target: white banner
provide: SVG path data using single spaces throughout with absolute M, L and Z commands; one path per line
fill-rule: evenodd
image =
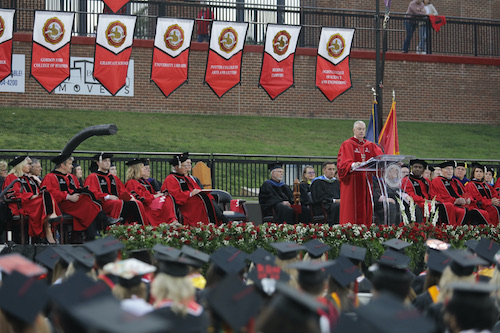
M 96 39 L 96 43 L 113 53 L 118 54 L 127 48 L 132 46 L 135 26 L 137 18 L 136 16 L 115 15 L 99 14 Z
M 272 56 L 277 62 L 279 62 L 287 58 L 291 54 L 295 52 L 298 40 L 299 35 L 301 30 L 301 26 L 279 25 L 272 24 L 268 24 L 266 33 L 265 46 L 265 52 Z
M 0 43 L 4 43 L 2 42 L 12 39 L 13 33 L 13 22 L 15 11 L 16 10 L 4 9 L 0 9 Z
M 0 82 L 0 92 L 8 92 L 25 93 L 25 54 L 14 54 L 12 64 L 12 71 L 11 75 L 7 76 L 4 80 Z
M 172 57 L 176 57 L 185 50 L 190 47 L 192 34 L 194 25 L 194 20 L 190 20 L 171 18 L 158 18 L 157 22 L 154 46 Z
M 98 81 L 93 78 L 93 66 L 94 68 L 93 58 L 81 57 L 70 57 L 70 78 L 62 82 L 54 91 L 55 94 L 87 95 L 106 96 L 112 96 Z M 126 84 L 123 88 L 119 90 L 116 96 L 134 97 L 134 60 L 130 59 L 128 68 Z
M 230 59 L 235 54 L 243 50 L 248 27 L 248 23 L 242 23 L 218 21 L 214 21 L 212 24 L 210 43 L 210 49 L 226 59 Z
M 70 42 L 73 27 L 74 13 L 53 12 L 47 11 L 36 11 L 33 32 L 33 41 L 38 44 L 39 44 L 53 52 L 54 52 L 63 47 Z
M 336 65 L 346 58 L 350 53 L 353 38 L 355 29 L 332 28 L 328 28 L 322 27 L 321 34 L 318 49 L 318 54 L 329 61 Z

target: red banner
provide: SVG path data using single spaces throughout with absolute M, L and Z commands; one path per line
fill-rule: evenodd
M 285 60 L 278 62 L 272 56 L 264 52 L 261 74 L 259 83 L 273 100 L 293 85 L 294 81 L 294 53 L 290 54 Z
M 334 64 L 318 55 L 317 57 L 316 74 L 316 85 L 329 101 L 331 102 L 346 91 L 352 87 L 349 66 L 349 55 L 337 65 Z
M 5 78 L 11 74 L 12 70 L 12 39 L 9 40 L 4 42 L 0 44 L 0 82 L 4 80 Z
M 114 13 L 116 13 L 130 1 L 128 0 L 104 0 L 105 5 Z M 108 9 L 105 7 L 104 13 L 108 13 L 106 10 Z M 120 12 L 119 14 L 125 14 L 124 12 Z
M 70 68 L 69 64 L 70 60 L 70 44 L 67 44 L 57 51 L 53 52 L 44 47 L 34 43 L 33 44 L 31 66 L 31 74 L 39 83 L 45 89 L 50 93 L 60 84 L 70 76 Z
M 128 48 L 118 54 L 109 51 L 99 45 L 96 45 L 94 64 L 94 77 L 114 96 L 126 83 L 127 74 L 129 62 L 132 50 L 132 48 Z
M 240 82 L 241 76 L 241 68 L 242 52 L 240 51 L 229 59 L 226 59 L 218 55 L 215 51 L 209 50 L 205 80 L 210 87 L 217 95 L 220 98 L 232 88 Z
M 152 67 L 151 78 L 167 98 L 173 91 L 174 91 L 187 81 L 188 75 L 188 65 L 189 49 L 184 50 L 181 54 L 174 58 L 154 47 L 153 56 L 153 63 Z

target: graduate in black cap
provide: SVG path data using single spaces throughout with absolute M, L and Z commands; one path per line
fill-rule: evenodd
M 117 282 L 118 278 L 116 275 L 105 272 L 103 268 L 105 265 L 119 260 L 120 252 L 126 246 L 113 236 L 106 236 L 106 237 L 94 240 L 94 241 L 85 243 L 84 247 L 94 254 L 95 258 L 95 262 L 94 265 L 97 271 L 98 276 L 97 277 L 108 285 L 110 289 L 113 289 Z
M 500 197 L 493 187 L 484 181 L 484 176 L 486 168 L 478 163 L 472 164 L 472 173 L 473 179 L 467 183 L 465 187 L 466 191 L 473 200 L 477 208 L 485 209 L 489 215 L 489 223 L 495 226 L 499 225 L 500 213 Z
M 196 226 L 199 221 L 204 224 L 213 223 L 218 225 L 222 223 L 226 223 L 229 221 L 224 216 L 211 194 L 203 191 L 197 183 L 190 177 L 186 175 L 187 166 L 186 162 L 189 157 L 184 154 L 180 154 L 173 157 L 170 163 L 172 167 L 172 173 L 167 176 L 164 181 L 161 190 L 170 194 L 174 199 L 181 212 L 183 219 L 183 224 L 188 225 Z
M 147 180 L 146 161 L 145 159 L 136 158 L 127 162 L 126 181 L 125 186 L 128 191 L 133 194 L 135 198 L 143 203 L 148 220 L 150 225 L 157 226 L 162 223 L 178 223 L 178 219 L 175 210 L 175 206 L 173 198 L 167 193 L 159 192 L 155 192 L 151 183 Z
M 29 235 L 33 237 L 40 237 L 45 239 L 48 243 L 52 244 L 57 243 L 53 236 L 51 224 L 60 222 L 62 218 L 60 210 L 51 194 L 45 188 L 41 188 L 38 182 L 29 174 L 31 163 L 31 159 L 27 156 L 20 156 L 15 158 L 9 164 L 12 168 L 5 180 L 4 187 L 9 186 L 12 182 L 17 181 L 6 195 L 9 199 L 15 199 L 20 200 L 20 205 L 16 202 L 9 203 L 9 207 L 13 215 L 25 215 L 29 216 Z
M 454 178 L 452 178 L 453 174 L 453 170 L 456 165 L 456 161 L 446 161 L 440 165 L 443 175 L 434 179 L 431 184 L 431 196 L 435 196 L 438 201 L 444 205 L 444 211 L 440 211 L 440 218 L 449 224 L 456 225 L 460 225 L 468 222 L 472 224 L 487 224 L 489 219 L 489 215 L 487 211 L 474 208 L 473 200 L 466 192 L 464 187 L 461 182 Z
M 296 224 L 296 215 L 298 215 L 298 221 L 302 223 L 307 223 L 311 222 L 310 209 L 304 206 L 301 206 L 301 212 L 296 211 L 292 206 L 294 202 L 293 192 L 288 185 L 284 183 L 284 172 L 282 164 L 277 162 L 267 165 L 270 173 L 270 179 L 266 180 L 261 186 L 259 192 L 259 203 L 263 211 L 263 215 L 268 216 L 275 215 L 275 223 L 281 223 Z
M 93 158 L 98 166 L 98 170 L 87 177 L 84 184 L 92 191 L 101 204 L 107 215 L 115 219 L 122 218 L 131 223 L 136 222 L 143 225 L 149 225 L 143 203 L 136 199 L 125 187 L 121 180 L 116 176 L 109 173 L 109 169 L 111 164 L 111 157 L 114 155 L 107 153 L 98 153 Z
M 361 274 L 358 266 L 353 264 L 350 260 L 342 256 L 340 256 L 334 260 L 332 265 L 326 268 L 326 270 L 329 275 L 328 289 L 327 296 L 336 307 L 339 312 L 350 312 L 359 306 L 359 300 L 357 296 L 353 291 L 353 285 L 356 280 Z
M 78 181 L 75 176 L 71 174 L 73 166 L 73 158 L 68 154 L 62 154 L 55 157 L 51 160 L 55 165 L 55 170 L 45 176 L 41 185 L 46 187 L 53 197 L 63 212 L 70 214 L 73 218 L 73 232 L 78 232 L 85 231 L 88 240 L 94 239 L 96 235 L 98 228 L 103 225 L 116 223 L 116 221 L 108 219 L 105 213 L 101 211 L 101 206 L 91 191 L 81 188 Z M 80 241 L 74 239 L 72 241 Z M 72 234 L 73 238 L 76 236 Z
M 357 266 L 362 273 L 356 280 L 354 284 L 354 293 L 371 293 L 372 288 L 373 286 L 370 280 L 364 275 L 363 270 L 366 267 L 364 263 L 366 255 L 367 250 L 366 248 L 349 244 L 342 244 L 341 246 L 339 255 L 348 258 L 353 264 Z

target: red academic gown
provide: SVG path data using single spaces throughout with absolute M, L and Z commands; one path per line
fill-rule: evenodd
M 466 191 L 475 201 L 477 206 L 487 211 L 489 215 L 489 223 L 493 225 L 497 226 L 499 222 L 500 212 L 500 207 L 492 205 L 491 198 L 499 198 L 498 194 L 492 186 L 484 182 L 475 180 L 470 180 L 465 187 Z
M 211 223 L 220 224 L 216 216 L 214 207 L 212 202 L 213 198 L 211 195 L 205 192 L 202 192 L 190 198 L 190 192 L 195 189 L 200 189 L 199 185 L 189 177 L 176 173 L 172 173 L 164 179 L 161 190 L 166 191 L 173 197 L 176 205 L 178 205 L 183 217 L 183 223 L 186 225 L 191 225 L 195 226 L 200 221 L 205 224 Z
M 14 184 L 7 194 L 8 199 L 21 199 L 20 206 L 19 208 L 17 203 L 9 203 L 9 207 L 13 215 L 27 215 L 29 218 L 29 235 L 33 237 L 45 237 L 44 222 L 54 211 L 58 215 L 62 215 L 59 209 L 49 192 L 41 189 L 38 183 L 32 176 L 26 175 L 19 177 L 13 174 L 9 174 L 6 178 L 4 184 L 4 188 L 11 184 L 14 180 L 18 179 L 21 181 Z M 40 195 L 37 197 L 31 200 L 32 195 Z
M 101 206 L 93 194 L 87 189 L 83 189 L 81 188 L 77 178 L 71 174 L 64 174 L 58 171 L 53 171 L 45 176 L 42 182 L 42 187 L 45 186 L 59 206 L 62 211 L 74 217 L 73 222 L 73 227 L 75 231 L 83 231 L 87 229 L 101 210 Z M 68 195 L 75 193 L 76 192 L 81 194 L 77 202 L 73 202 L 66 199 Z
M 127 219 L 128 222 L 137 222 L 144 225 L 148 225 L 147 215 L 143 205 L 140 201 L 129 201 L 132 197 L 125 187 L 121 180 L 108 172 L 106 173 L 100 171 L 96 171 L 88 176 L 85 181 L 85 186 L 89 188 L 100 202 L 101 202 L 104 212 L 109 216 L 116 219 L 123 215 L 124 207 L 128 210 L 133 210 L 130 215 Z M 108 195 L 113 195 L 118 197 L 118 200 L 107 200 L 104 198 Z
M 340 183 L 340 195 L 341 199 L 339 220 L 340 224 L 350 223 L 371 225 L 372 221 L 372 200 L 367 183 L 367 176 L 366 172 L 360 171 L 351 171 L 351 165 L 356 162 L 363 162 L 368 160 L 373 157 L 383 154 L 382 150 L 375 144 L 366 140 L 360 141 L 354 137 L 343 142 L 339 150 L 337 162 L 338 172 Z
M 404 177 L 401 182 L 401 189 L 411 196 L 415 204 L 416 204 L 424 211 L 425 200 L 432 200 L 430 193 L 431 184 L 429 180 L 423 177 L 417 177 L 410 173 L 409 175 Z
M 497 192 L 497 194 L 499 194 L 500 196 L 500 177 L 499 177 L 496 182 L 494 186 L 494 187 Z
M 436 196 L 436 200 L 443 204 L 445 209 L 446 218 L 449 224 L 456 225 L 460 225 L 466 221 L 473 214 L 479 214 L 485 225 L 489 219 L 489 214 L 483 210 L 476 209 L 473 199 L 465 191 L 465 189 L 461 182 L 453 178 L 449 179 L 443 176 L 439 176 L 432 180 L 431 187 L 431 196 Z M 456 206 L 454 203 L 457 198 L 471 199 L 471 204 L 466 206 Z
M 125 187 L 130 192 L 139 200 L 143 203 L 148 219 L 149 223 L 154 226 L 157 226 L 162 223 L 171 223 L 174 221 L 178 220 L 175 211 L 173 199 L 169 194 L 155 198 L 155 192 L 151 184 L 147 180 L 140 178 L 139 180 L 131 179 L 126 182 Z

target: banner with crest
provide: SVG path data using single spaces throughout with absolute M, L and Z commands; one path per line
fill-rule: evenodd
M 355 29 L 331 28 L 322 28 L 319 42 L 316 67 L 316 85 L 330 102 L 345 92 L 352 87 L 349 64 L 351 47 Z
M 11 9 L 0 9 L 0 82 L 10 75 L 12 71 L 13 43 L 13 24 L 14 20 L 15 10 Z
M 30 75 L 34 77 L 39 84 L 50 93 L 60 84 L 70 76 L 70 49 L 74 18 L 74 13 L 42 11 L 36 11 L 34 23 L 31 65 L 31 71 Z
M 258 86 L 262 86 L 269 96 L 273 100 L 288 89 L 294 84 L 294 57 L 299 36 L 301 30 L 301 26 L 280 25 L 268 24 L 267 28 L 264 51 L 261 72 Z
M 220 98 L 241 81 L 241 66 L 243 49 L 248 27 L 248 23 L 225 22 L 221 21 L 214 21 L 212 25 L 209 51 L 205 76 L 205 81 L 218 97 Z
M 158 87 L 166 97 L 167 97 L 188 80 L 188 62 L 192 36 L 194 25 L 194 20 L 179 19 L 171 18 L 158 18 L 154 43 L 153 57 L 151 73 L 151 79 Z
M 100 14 L 98 20 L 94 61 L 94 68 L 93 77 L 97 80 L 114 96 L 122 88 L 126 85 L 126 79 L 132 48 L 134 32 L 137 16 L 114 15 Z

